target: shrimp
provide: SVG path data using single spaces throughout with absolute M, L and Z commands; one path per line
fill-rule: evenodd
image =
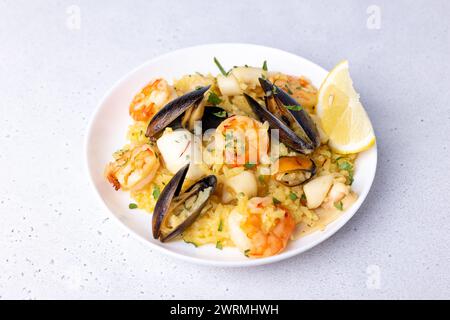
M 129 110 L 130 116 L 136 121 L 147 121 L 151 119 L 155 113 L 172 100 L 176 98 L 176 94 L 173 88 L 168 84 L 166 80 L 162 79 L 156 79 L 143 88 L 140 93 L 137 94 L 130 105 Z
M 296 223 L 291 213 L 280 206 L 274 205 L 272 197 L 254 197 L 248 201 L 247 209 L 237 208 L 232 211 L 228 218 L 228 222 L 230 237 L 234 244 L 248 256 L 252 258 L 258 258 L 272 256 L 277 254 L 284 250 L 295 229 Z
M 246 116 L 234 115 L 221 123 L 216 130 L 215 135 L 216 151 L 221 161 L 225 155 L 225 163 L 234 166 L 244 165 L 248 163 L 256 164 L 260 163 L 262 158 L 267 155 L 269 145 L 268 124 L 263 124 L 256 120 Z
M 276 74 L 268 78 L 270 81 L 289 94 L 302 106 L 306 108 L 311 112 L 313 111 L 317 102 L 317 89 L 313 86 L 309 80 L 303 77 L 296 77 L 294 76 Z
M 155 175 L 160 165 L 158 157 L 149 144 L 143 144 L 119 151 L 114 154 L 115 161 L 108 164 L 105 169 L 105 177 L 113 186 L 117 190 L 121 189 L 126 190 L 133 190 L 133 191 L 141 189 L 151 182 Z

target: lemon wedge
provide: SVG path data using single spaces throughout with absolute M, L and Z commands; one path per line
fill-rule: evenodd
M 322 84 L 319 90 L 317 109 L 317 114 L 322 125 L 323 129 L 329 138 L 329 146 L 337 152 L 344 154 L 357 153 L 369 149 L 375 142 L 375 135 L 370 121 L 366 112 L 359 99 L 359 95 L 354 89 L 352 80 L 349 73 L 348 61 L 342 61 L 330 72 Z

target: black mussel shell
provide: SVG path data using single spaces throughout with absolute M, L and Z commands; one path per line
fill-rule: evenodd
M 293 97 L 268 80 L 263 78 L 259 78 L 260 83 L 266 95 L 266 104 L 268 109 L 277 116 L 291 128 L 296 127 L 305 133 L 304 140 L 309 140 L 312 144 L 313 148 L 320 146 L 320 136 L 316 125 L 309 115 Z M 298 110 L 291 107 L 299 107 Z M 289 110 L 286 106 L 290 106 Z
M 177 98 L 169 103 L 156 113 L 150 122 L 147 128 L 146 135 L 147 137 L 152 138 L 165 129 L 165 128 L 170 127 L 173 122 L 178 120 L 181 115 L 190 107 L 194 104 L 199 102 L 203 97 L 206 91 L 209 90 L 210 86 L 206 86 L 197 89 Z
M 272 129 L 279 129 L 279 138 L 281 142 L 292 149 L 304 154 L 312 153 L 312 146 L 309 142 L 304 140 L 300 137 L 292 130 L 282 121 L 264 107 L 259 104 L 255 99 L 248 95 L 244 93 L 244 95 L 252 109 L 255 114 L 259 117 L 261 121 L 267 121 Z
M 209 129 L 213 129 L 217 128 L 220 124 L 222 122 L 229 117 L 228 113 L 222 108 L 217 106 L 206 106 L 204 112 L 202 119 L 202 129 L 205 131 Z
M 200 180 L 195 183 L 182 193 L 180 193 L 182 186 L 189 168 L 189 164 L 178 171 L 165 187 L 161 193 L 156 204 L 153 215 L 152 228 L 153 226 L 153 237 L 156 239 L 160 239 L 161 242 L 166 242 L 178 236 L 190 226 L 195 221 L 207 202 L 209 198 L 214 192 L 217 185 L 217 178 L 213 175 L 208 176 Z M 173 201 L 181 204 L 191 196 L 208 188 L 209 187 L 213 188 L 212 189 L 209 194 L 197 208 L 195 211 L 189 213 L 189 215 L 186 219 L 167 234 L 162 234 L 162 226 L 172 213 L 171 210 Z
M 161 226 L 163 219 L 171 204 L 174 197 L 178 196 L 179 194 L 189 168 L 189 164 L 187 164 L 176 173 L 169 182 L 164 188 L 160 194 L 157 202 L 154 209 L 152 220 L 152 225 L 153 237 L 156 239 L 160 238 L 161 234 Z

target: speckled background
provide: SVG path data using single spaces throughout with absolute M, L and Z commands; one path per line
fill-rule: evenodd
M 449 1 L 443 1 L 250 1 L 2 1 L 0 8 L 0 298 L 165 298 L 449 298 L 450 286 L 450 210 L 449 205 L 450 185 L 449 144 L 450 129 L 449 88 L 450 72 Z M 353 78 L 378 135 L 379 163 L 376 179 L 367 200 L 354 218 L 333 237 L 306 253 L 281 263 L 250 269 L 217 269 L 188 264 L 153 251 L 132 237 L 110 219 L 92 192 L 84 171 L 83 142 L 88 121 L 100 98 L 121 76 L 150 58 L 177 48 L 213 42 L 250 42 L 279 48 L 299 54 L 329 69 L 343 58 L 349 58 Z M 74 28 L 73 13 L 80 9 L 80 29 Z M 374 12 L 380 12 L 379 26 L 374 19 Z

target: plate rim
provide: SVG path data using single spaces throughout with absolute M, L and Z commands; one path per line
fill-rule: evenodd
M 299 59 L 304 60 L 322 69 L 328 73 L 328 71 L 319 65 L 312 61 L 296 54 L 281 49 L 257 44 L 245 43 L 226 42 L 224 43 L 211 43 L 185 47 L 163 53 L 145 61 L 118 79 L 106 92 L 97 103 L 95 108 L 91 115 L 85 132 L 84 145 L 84 169 L 89 179 L 89 185 L 96 195 L 97 199 L 107 211 L 108 217 L 112 217 L 114 221 L 135 238 L 145 245 L 171 257 L 199 265 L 219 267 L 252 267 L 275 263 L 288 259 L 305 252 L 327 240 L 343 227 L 359 210 L 361 206 L 366 200 L 367 196 L 373 185 L 378 165 L 378 151 L 376 142 L 368 151 L 374 152 L 374 169 L 370 177 L 370 183 L 365 193 L 358 195 L 362 200 L 357 204 L 351 209 L 355 211 L 351 214 L 344 214 L 340 217 L 332 222 L 336 223 L 333 230 L 314 240 L 305 246 L 281 253 L 277 255 L 258 259 L 249 259 L 242 261 L 211 260 L 198 257 L 189 256 L 184 254 L 175 252 L 165 247 L 155 245 L 127 226 L 112 212 L 103 199 L 95 184 L 89 163 L 89 143 L 92 133 L 94 124 L 106 99 L 130 77 L 141 69 L 150 64 L 154 63 L 171 55 L 183 53 L 183 51 L 222 46 L 236 46 L 260 48 L 260 49 L 277 51 L 285 55 L 287 54 Z M 322 232 L 318 230 L 313 233 Z

